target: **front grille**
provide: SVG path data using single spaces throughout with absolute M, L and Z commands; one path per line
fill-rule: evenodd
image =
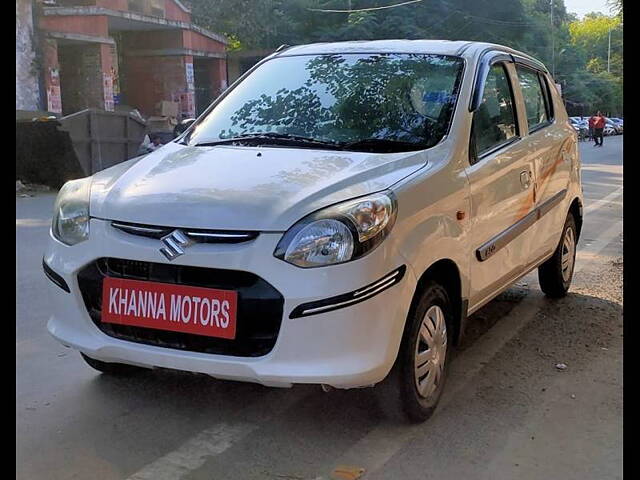
M 181 232 L 191 241 L 195 243 L 240 243 L 252 240 L 258 237 L 259 233 L 254 231 L 230 231 L 180 228 Z M 125 222 L 113 221 L 111 223 L 112 227 L 132 235 L 142 236 L 157 239 L 159 239 L 172 233 L 176 228 L 170 227 L 143 225 Z
M 284 300 L 281 294 L 272 286 L 260 277 L 248 272 L 164 264 L 111 258 L 102 258 L 89 264 L 78 273 L 78 282 L 86 308 L 92 320 L 101 331 L 112 337 L 133 342 L 195 352 L 247 357 L 257 357 L 269 353 L 275 344 L 281 324 Z M 184 333 L 105 323 L 101 322 L 102 284 L 106 276 L 112 277 L 237 291 L 238 297 L 236 338 L 231 340 Z

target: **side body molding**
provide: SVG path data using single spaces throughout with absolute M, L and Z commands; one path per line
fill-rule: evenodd
M 485 261 L 525 231 L 564 199 L 567 193 L 565 188 L 537 207 L 524 217 L 517 222 L 482 245 L 476 251 L 476 256 L 479 261 Z

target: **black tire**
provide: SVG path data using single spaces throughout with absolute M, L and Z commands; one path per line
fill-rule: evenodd
M 570 286 L 572 280 L 575 263 L 576 246 L 578 239 L 578 234 L 575 221 L 573 214 L 569 213 L 566 220 L 559 243 L 553 255 L 538 268 L 538 276 L 541 289 L 549 298 L 561 298 L 566 295 Z M 573 232 L 574 244 L 573 252 L 570 258 L 570 271 L 568 275 L 563 274 L 562 258 L 563 254 L 567 249 L 565 244 L 565 240 L 569 229 Z
M 135 374 L 146 370 L 144 368 L 126 364 L 118 363 L 105 362 L 91 358 L 83 353 L 80 353 L 82 357 L 89 366 L 102 373 L 117 376 L 122 376 Z
M 425 421 L 433 415 L 441 396 L 445 383 L 452 347 L 453 333 L 453 310 L 446 290 L 440 285 L 434 282 L 429 282 L 413 305 L 407 319 L 400 348 L 397 358 L 391 371 L 384 381 L 374 388 L 380 407 L 389 417 L 400 420 L 404 419 L 416 423 Z M 423 320 L 428 310 L 435 305 L 439 307 L 443 313 L 446 326 L 447 345 L 442 372 L 437 383 L 437 388 L 426 398 L 419 394 L 415 379 L 416 346 Z

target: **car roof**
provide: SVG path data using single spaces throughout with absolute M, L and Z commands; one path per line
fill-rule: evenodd
M 416 40 L 395 39 L 391 40 L 371 40 L 317 43 L 288 47 L 281 47 L 274 56 L 310 55 L 315 54 L 358 53 L 416 53 L 471 57 L 476 57 L 486 50 L 493 49 L 519 55 L 539 63 L 543 63 L 529 55 L 506 46 L 483 42 L 440 40 Z

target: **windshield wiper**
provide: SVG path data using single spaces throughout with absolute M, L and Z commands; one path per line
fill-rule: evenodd
M 336 142 L 320 140 L 301 136 L 271 132 L 265 132 L 265 133 L 246 135 L 225 139 L 219 139 L 207 142 L 201 142 L 194 145 L 197 146 L 212 146 L 233 143 L 237 143 L 241 144 L 246 143 L 265 145 L 271 144 L 272 145 L 310 146 L 312 146 L 340 150 L 343 144 Z
M 224 139 L 218 139 L 210 141 L 196 143 L 194 146 L 212 146 L 228 144 L 278 145 L 282 145 L 308 147 L 318 147 L 324 149 L 362 151 L 381 153 L 386 153 L 410 151 L 414 151 L 427 148 L 427 144 L 392 139 L 376 138 L 370 138 L 349 142 L 342 142 L 316 139 L 295 135 L 272 132 L 264 132 L 264 133 L 245 135 Z
M 368 138 L 342 144 L 342 150 L 370 151 L 377 153 L 387 153 L 422 150 L 427 148 L 426 143 L 411 142 L 393 139 L 375 138 Z

